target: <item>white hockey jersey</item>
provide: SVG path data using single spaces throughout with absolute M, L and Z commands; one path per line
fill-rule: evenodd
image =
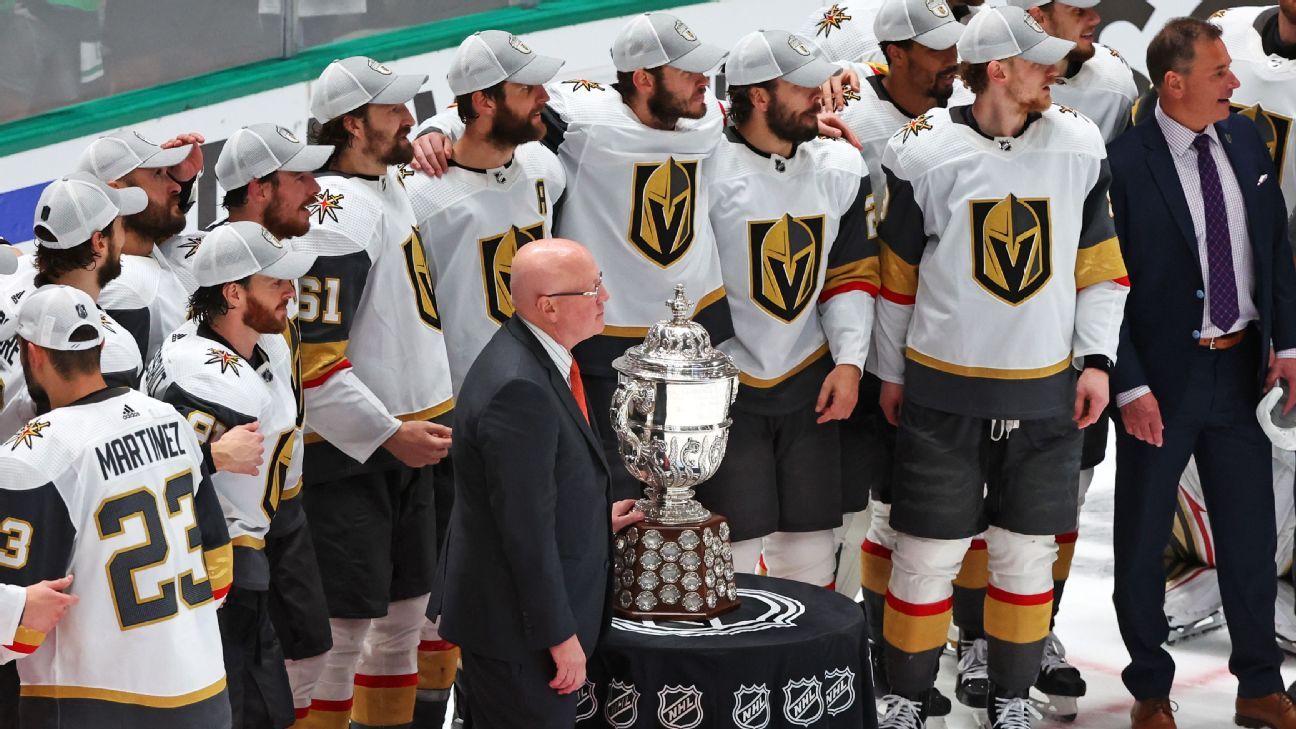
M 598 262 L 611 297 L 605 306 L 603 335 L 587 341 L 574 350 L 584 374 L 613 376 L 610 362 L 643 337 L 650 325 L 664 318 L 664 304 L 677 284 L 684 284 L 689 297 L 697 303 L 692 317 L 707 328 L 716 344 L 733 334 L 709 214 L 709 159 L 720 141 L 725 118 L 720 104 L 708 95 L 703 119 L 680 119 L 675 130 L 656 130 L 641 123 L 614 88 L 584 79 L 551 84 L 547 88 L 551 98 L 544 115 L 550 131 L 544 141 L 560 156 L 568 183 L 555 225 L 556 235 L 582 242 Z M 464 126 L 452 108 L 425 123 L 423 129 L 439 129 L 457 137 Z
M 243 589 L 264 590 L 269 588 L 269 562 L 263 551 L 267 534 L 283 494 L 300 480 L 303 454 L 298 447 L 297 396 L 294 391 L 293 366 L 288 341 L 280 334 L 261 335 L 251 360 L 242 358 L 221 336 L 209 327 L 190 321 L 172 334 L 148 367 L 144 385 L 150 395 L 175 407 L 188 420 L 201 444 L 217 438 L 227 429 L 257 421 L 265 441 L 265 456 L 257 475 L 217 472 L 210 476 L 223 510 L 234 553 L 234 583 Z
M 294 240 L 299 250 L 320 255 L 309 273 L 299 280 L 299 311 L 308 449 L 324 440 L 352 462 L 366 463 L 403 420 L 428 420 L 448 414 L 453 404 L 442 320 L 424 245 L 403 183 L 415 172 L 404 167 L 394 167 L 381 177 L 354 176 L 331 172 L 316 176 L 321 189 L 310 209 L 314 216 L 310 232 Z M 323 463 L 312 457 L 312 468 Z
M 1104 355 L 1114 361 L 1128 282 L 1110 211 L 1105 147 L 1096 124 L 1071 109 L 1057 106 L 1032 116 L 1022 134 L 1011 138 L 990 138 L 979 132 L 969 106 L 933 110 L 907 123 L 889 145 L 882 160 L 889 179 L 880 223 L 882 300 L 878 303 L 878 375 L 883 380 L 905 384 L 905 396 L 929 408 L 982 418 L 1031 419 L 1071 412 L 1074 398 L 1073 365 L 1086 355 Z
M 107 388 L 32 420 L 0 447 L 0 512 L 9 543 L 0 554 L 0 580 L 23 586 L 73 573 L 76 579 L 69 591 L 81 600 L 47 636 L 20 627 L 14 643 L 0 648 L 3 661 L 19 658 L 24 729 L 79 727 L 162 726 L 226 729 L 231 721 L 216 608 L 229 588 L 230 552 L 220 508 L 202 465 L 200 446 L 187 422 L 170 406 L 127 388 Z
M 192 292 L 159 247 L 155 246 L 149 256 L 122 255 L 121 259 L 122 273 L 105 286 L 98 300 L 101 307 L 105 309 L 135 337 L 143 357 L 148 360 L 154 356 L 165 339 L 186 320 L 189 296 Z
M 1265 52 L 1262 33 L 1270 24 L 1277 22 L 1278 6 L 1263 7 L 1237 7 L 1220 11 L 1211 16 L 1210 21 L 1224 30 L 1223 39 L 1233 59 L 1231 69 L 1241 85 L 1232 93 L 1231 104 L 1234 110 L 1254 120 L 1274 159 L 1290 218 L 1296 223 L 1296 60 Z
M 885 63 L 886 59 L 881 50 L 873 28 L 878 8 L 882 5 L 881 0 L 846 0 L 821 7 L 813 12 L 802 25 L 797 34 L 814 42 L 821 50 L 825 58 L 832 61 L 846 61 L 854 63 Z
M 452 383 L 456 395 L 471 364 L 499 327 L 514 313 L 509 285 L 513 258 L 523 244 L 550 236 L 553 230 L 553 213 L 567 185 L 564 171 L 556 156 L 538 141 L 518 146 L 509 165 L 493 170 L 474 170 L 453 164 L 441 179 L 419 174 L 405 181 L 427 254 L 428 264 L 441 308 Z
M 1138 96 L 1133 74 L 1127 63 L 1114 48 L 1095 43 L 1095 55 L 1078 67 L 1068 68 L 1066 74 L 1057 77 L 1050 89 L 1054 103 L 1072 108 L 1088 117 L 1098 125 L 1106 142 L 1110 142 L 1130 125 L 1132 107 Z
M 863 371 L 872 330 L 874 296 L 878 289 L 877 251 L 868 231 L 866 204 L 869 189 L 862 159 L 854 148 L 844 142 L 817 140 L 797 146 L 790 158 L 765 154 L 749 146 L 732 127 L 713 158 L 711 221 L 716 237 L 736 334 L 718 346 L 739 366 L 742 387 L 736 405 L 759 411 L 787 413 L 812 405 L 827 371 L 835 364 L 851 364 Z

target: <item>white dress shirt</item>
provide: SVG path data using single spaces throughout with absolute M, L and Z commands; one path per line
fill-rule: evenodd
M 570 376 L 573 358 L 571 352 L 558 343 L 548 334 L 524 318 L 520 317 L 529 330 L 536 336 L 565 380 L 570 387 Z

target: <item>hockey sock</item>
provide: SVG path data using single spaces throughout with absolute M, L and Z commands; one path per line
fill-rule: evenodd
M 441 639 L 437 630 L 437 624 L 425 618 L 421 632 L 417 655 L 418 673 L 417 694 L 412 729 L 440 729 L 444 724 L 450 693 L 455 680 L 460 656 L 459 647 Z
M 892 555 L 892 573 L 885 599 L 883 634 L 885 643 L 887 680 L 893 693 L 915 700 L 924 700 L 931 689 L 952 616 L 952 582 L 970 540 L 945 540 L 925 539 L 899 534 Z
M 862 593 L 868 609 L 870 639 L 877 645 L 881 645 L 884 607 L 886 593 L 892 570 L 892 550 L 866 538 L 861 547 L 861 571 Z
M 373 620 L 355 676 L 355 699 L 352 714 L 352 729 L 368 729 L 372 727 L 407 727 L 413 719 L 418 680 L 417 665 L 417 650 L 429 596 L 421 596 L 390 603 L 387 616 Z
M 296 660 L 286 660 L 285 663 L 293 698 L 296 723 L 292 726 L 303 726 L 302 722 L 310 714 L 311 698 L 322 673 L 326 665 L 327 653 L 308 658 Z
M 994 685 L 1013 691 L 1025 691 L 1036 682 L 1044 651 L 1044 643 L 1049 631 L 1053 600 L 1051 567 L 1058 547 L 1053 538 L 1018 534 L 992 526 L 985 534 L 988 547 L 990 577 L 986 592 L 984 625 L 988 643 L 988 660 L 989 678 Z
M 988 580 L 988 556 L 986 542 L 983 538 L 974 538 L 964 558 L 958 574 L 954 579 L 953 602 L 953 622 L 960 630 L 960 639 L 971 640 L 985 638 L 984 617 L 985 593 Z
M 294 726 L 303 729 L 348 729 L 353 703 L 353 682 L 365 637 L 372 621 L 368 619 L 336 619 L 330 619 L 333 647 L 324 656 L 324 666 L 318 677 L 311 699 L 309 714 L 297 721 Z
M 831 529 L 812 532 L 775 532 L 764 538 L 763 559 L 770 576 L 794 580 L 834 589 L 836 543 Z
M 1065 534 L 1057 535 L 1055 539 L 1057 546 L 1057 556 L 1053 566 L 1053 596 L 1052 619 L 1049 626 L 1052 628 L 1062 600 L 1064 590 L 1073 562 L 1078 532 L 1074 531 Z
M 762 547 L 762 539 L 754 538 L 731 543 L 734 567 L 737 572 L 750 574 L 757 573 Z

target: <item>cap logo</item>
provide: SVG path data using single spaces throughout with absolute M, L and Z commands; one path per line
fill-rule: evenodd
M 151 146 L 159 146 L 155 144 L 155 143 L 144 137 L 136 131 L 132 131 L 133 135 L 142 142 Z
M 1025 14 L 1023 18 L 1027 26 L 1037 33 L 1045 34 L 1045 31 L 1035 18 L 1028 14 Z
M 795 52 L 803 56 L 810 56 L 811 52 L 804 42 L 798 37 L 794 35 L 789 35 L 787 42 L 788 46 Z
M 82 319 L 88 318 L 88 313 L 86 307 L 82 304 L 76 304 L 75 309 L 78 315 Z
M 682 21 L 677 20 L 674 25 L 675 32 L 688 42 L 696 42 L 697 38 L 693 31 Z
M 944 19 L 950 15 L 950 11 L 944 0 L 926 0 L 926 7 L 932 14 L 939 18 Z
M 283 248 L 281 241 L 271 234 L 268 230 L 262 229 L 261 235 L 264 240 L 275 248 Z
M 367 62 L 368 66 L 374 71 L 384 75 L 391 75 L 394 73 L 388 67 L 383 64 L 372 59 L 368 59 Z
M 293 144 L 300 144 L 300 140 L 295 135 L 292 131 L 281 126 L 276 126 L 277 133 L 283 138 Z
M 532 50 L 520 39 L 515 36 L 511 35 L 509 37 L 509 45 L 518 52 L 525 54 L 531 54 Z

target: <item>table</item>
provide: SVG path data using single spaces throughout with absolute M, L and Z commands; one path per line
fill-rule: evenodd
M 737 727 L 743 729 L 874 727 L 876 719 L 868 658 L 866 620 L 860 605 L 833 591 L 793 581 L 739 574 L 740 609 L 709 622 L 641 622 L 616 619 L 588 665 L 588 680 L 579 693 L 577 728 L 654 729 L 694 729 L 698 727 Z

